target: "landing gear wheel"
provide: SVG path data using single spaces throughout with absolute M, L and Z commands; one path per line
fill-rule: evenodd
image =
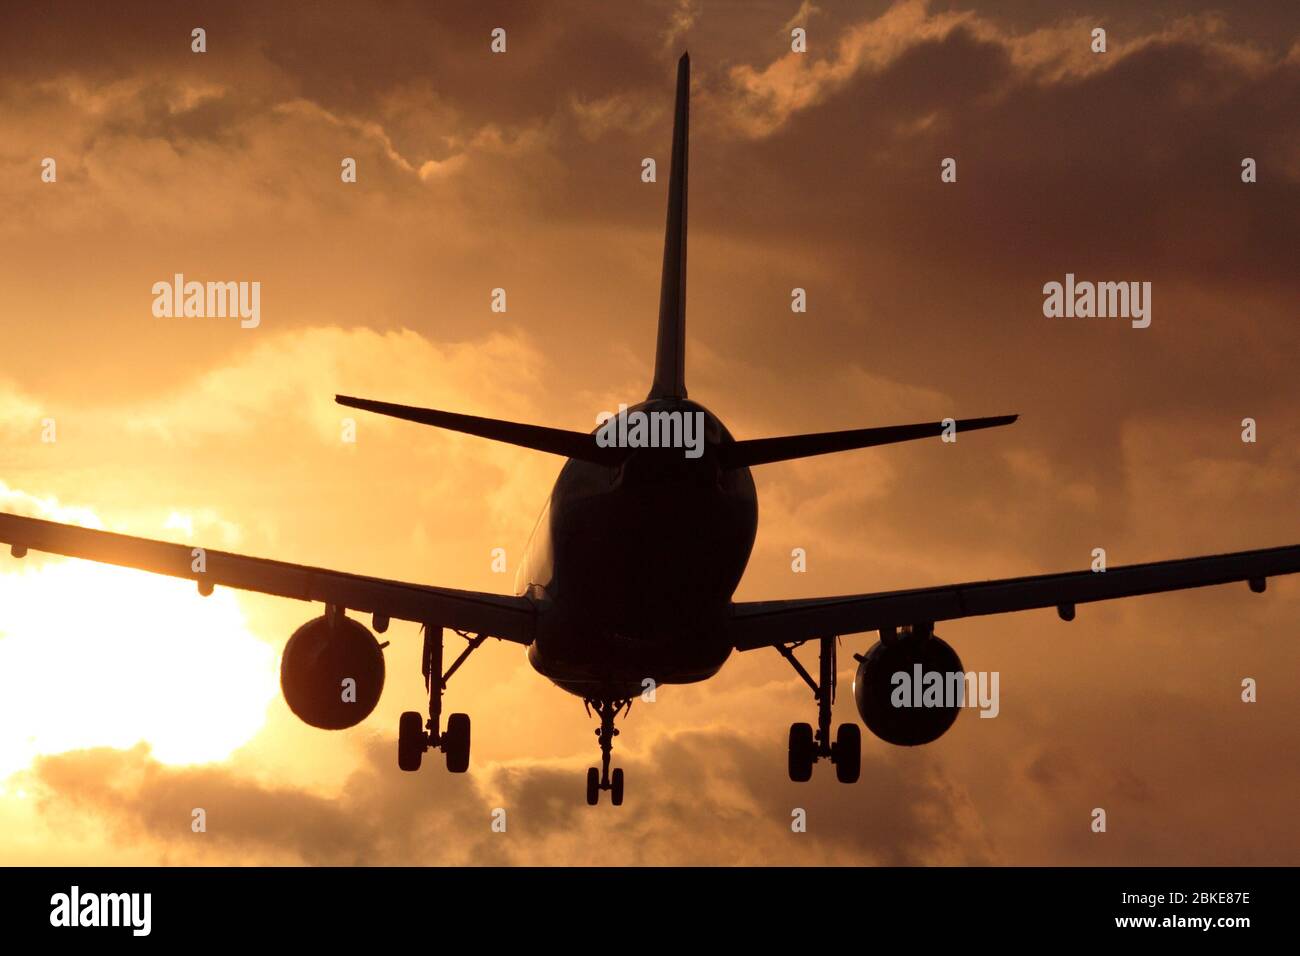
M 443 747 L 449 772 L 456 773 L 465 773 L 469 767 L 470 745 L 470 717 L 463 713 L 454 713 L 449 716 L 446 730 L 443 736 Z
M 587 804 L 591 806 L 597 805 L 599 797 L 599 786 L 600 782 L 598 769 L 593 767 L 588 769 L 586 781 L 586 796 Z
M 816 753 L 812 726 L 807 723 L 796 723 L 791 725 L 789 737 L 788 766 L 790 779 L 795 782 L 806 782 L 811 779 Z
M 409 772 L 419 771 L 423 754 L 426 748 L 423 716 L 417 712 L 409 711 L 401 714 L 399 719 L 398 764 L 401 770 Z
M 623 802 L 624 790 L 624 772 L 622 768 L 615 768 L 611 774 L 611 801 L 614 806 L 621 806 Z
M 851 784 L 857 782 L 860 776 L 861 764 L 861 731 L 858 725 L 853 723 L 846 723 L 839 726 L 833 747 L 832 758 L 835 765 L 837 778 L 841 783 Z

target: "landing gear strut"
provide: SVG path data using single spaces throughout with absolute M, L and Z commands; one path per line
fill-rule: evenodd
M 398 761 L 400 769 L 410 772 L 420 770 L 423 754 L 430 749 L 438 749 L 444 753 L 448 770 L 453 773 L 465 773 L 469 766 L 471 724 L 468 714 L 456 713 L 449 715 L 445 732 L 441 726 L 442 698 L 450 678 L 467 658 L 486 640 L 485 636 L 456 631 L 468 644 L 447 671 L 443 672 L 443 629 L 425 624 L 422 670 L 429 699 L 427 721 L 416 711 L 403 712 L 399 722 Z
M 589 805 L 597 805 L 600 791 L 610 791 L 612 805 L 619 806 L 623 803 L 624 789 L 624 773 L 621 767 L 610 771 L 613 738 L 620 734 L 613 724 L 620 711 L 625 715 L 630 709 L 633 700 L 597 700 L 585 699 L 584 703 L 590 716 L 593 709 L 602 722 L 600 728 L 595 731 L 602 753 L 602 766 L 599 771 L 594 767 L 588 768 L 586 782 L 586 798 Z
M 831 738 L 832 707 L 836 688 L 836 637 L 819 638 L 819 680 L 815 681 L 794 655 L 794 650 L 803 645 L 802 641 L 776 647 L 813 691 L 818 707 L 818 723 L 816 731 L 807 723 L 794 723 L 790 729 L 788 759 L 789 776 L 792 781 L 805 782 L 811 779 L 814 764 L 821 759 L 829 759 L 836 769 L 837 779 L 843 783 L 856 783 L 860 776 L 861 762 L 861 729 L 854 723 L 840 724 L 833 742 Z

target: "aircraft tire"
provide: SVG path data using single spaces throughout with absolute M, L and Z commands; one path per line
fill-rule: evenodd
M 806 782 L 810 780 L 816 755 L 812 725 L 805 723 L 796 723 L 791 725 L 789 738 L 788 761 L 789 778 L 795 782 Z
M 398 754 L 398 763 L 401 770 L 408 772 L 419 771 L 422 761 L 422 756 L 425 749 L 423 716 L 419 713 L 407 711 L 401 714 L 399 721 Z
M 469 715 L 461 713 L 453 713 L 448 718 L 447 729 L 444 735 L 446 760 L 448 770 L 453 773 L 464 773 L 468 770 L 470 754 L 471 731 Z

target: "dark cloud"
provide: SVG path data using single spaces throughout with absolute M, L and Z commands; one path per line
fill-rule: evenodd
M 1296 249 L 1300 247 L 1300 60 L 1295 3 L 1259 3 L 1217 14 L 1213 3 L 1099 1 L 1079 16 L 1104 19 L 1113 46 L 1103 62 L 1086 53 L 1086 22 L 1043 3 L 930 3 L 816 3 L 807 59 L 786 62 L 792 3 L 696 4 L 688 30 L 668 40 L 677 3 L 583 4 L 560 16 L 533 4 L 266 5 L 8 5 L 0 18 L 2 308 L 23 417 L 58 409 L 62 436 L 182 397 L 221 414 L 237 385 L 257 395 L 238 410 L 253 434 L 215 439 L 199 452 L 124 436 L 97 456 L 66 440 L 40 486 L 85 503 L 88 475 L 105 481 L 94 502 L 121 511 L 135 499 L 214 501 L 249 528 L 250 551 L 470 587 L 500 587 L 480 558 L 491 545 L 521 546 L 552 470 L 494 448 L 476 460 L 450 436 L 368 429 L 353 462 L 321 450 L 264 370 L 272 363 L 312 370 L 289 399 L 364 386 L 406 390 L 382 397 L 579 428 L 613 400 L 644 394 L 656 304 L 673 60 L 689 44 L 694 61 L 689 370 L 691 389 L 742 437 L 1015 411 L 1021 423 L 944 446 L 899 446 L 759 469 L 763 524 L 742 599 L 849 592 L 1082 567 L 1103 544 L 1115 563 L 1297 541 Z M 173 860 L 190 859 L 189 806 L 210 810 L 205 846 L 220 857 L 314 862 L 1294 862 L 1293 774 L 1276 757 L 1293 749 L 1295 659 L 1274 636 L 1295 622 L 1296 594 L 1280 582 L 1260 601 L 1235 588 L 1087 609 L 1067 628 L 1047 612 L 945 628 L 969 666 L 1001 669 L 1007 698 L 998 721 L 960 720 L 950 737 L 922 753 L 869 746 L 862 784 L 844 790 L 822 773 L 808 788 L 784 780 L 781 729 L 807 702 L 713 712 L 776 679 L 776 656 L 739 655 L 679 719 L 753 728 L 625 739 L 630 795 L 622 812 L 582 805 L 581 771 L 548 736 L 530 764 L 515 752 L 471 778 L 394 772 L 390 742 L 376 743 L 337 799 L 218 768 L 166 768 L 139 751 L 69 753 L 38 764 L 49 813 L 112 824 L 121 841 L 150 840 Z M 148 322 L 146 288 L 178 266 L 266 280 L 266 355 L 213 329 Z M 1041 287 L 1065 274 L 1154 282 L 1153 326 L 1044 319 Z M 575 705 L 538 681 L 520 693 L 546 726 Z M 40 193 L 32 157 L 59 155 L 61 186 Z M 1235 697 L 1241 675 L 1261 676 L 1267 699 L 1253 710 Z M 363 179 L 350 193 L 337 183 L 340 156 L 357 157 Z M 509 320 L 486 314 L 487 289 L 509 287 Z M 367 330 L 409 330 L 387 350 L 366 351 Z M 486 31 L 507 27 L 511 52 L 492 58 Z M 188 53 L 190 27 L 209 27 L 209 55 Z M 789 574 L 791 547 L 809 548 L 809 574 Z M 1086 826 L 1096 805 L 1112 814 L 1105 839 Z M 534 499 L 514 500 L 522 471 L 539 478 Z M 490 811 L 508 807 L 509 835 L 490 834 Z M 809 834 L 788 832 L 793 806 L 809 810 Z M 643 156 L 660 159 L 659 183 L 638 180 Z M 1240 183 L 1241 157 L 1259 160 L 1259 183 Z M 810 313 L 789 312 L 792 287 L 808 289 Z M 958 183 L 938 182 L 942 157 L 958 159 Z M 1244 416 L 1259 420 L 1259 444 L 1239 441 Z M 232 474 L 258 475 L 236 494 L 221 484 Z M 320 325 L 358 329 L 321 343 Z M 516 347 L 490 358 L 497 332 Z M 293 459 L 265 467 L 268 446 Z
M 590 808 L 582 800 L 582 768 L 531 764 L 505 765 L 483 775 L 451 776 L 434 766 L 411 776 L 392 769 L 392 743 L 375 739 L 365 747 L 365 763 L 334 796 L 265 783 L 216 766 L 177 768 L 156 763 L 143 745 L 130 751 L 88 750 L 39 759 L 32 772 L 46 819 L 99 820 L 109 826 L 119 842 L 150 840 L 174 863 L 204 859 L 267 861 L 287 855 L 300 863 L 337 865 L 502 863 L 657 864 L 757 862 L 778 857 L 804 863 L 860 861 L 911 864 L 986 860 L 980 841 L 954 831 L 960 796 L 935 770 L 913 774 L 887 759 L 867 759 L 863 774 L 869 785 L 846 790 L 825 776 L 809 786 L 791 784 L 769 751 L 733 733 L 687 732 L 663 738 L 640 759 L 621 760 L 630 782 L 625 806 Z M 207 812 L 207 833 L 191 833 L 191 811 L 199 806 Z M 807 811 L 807 833 L 793 833 L 790 826 L 796 807 Z M 506 809 L 507 833 L 490 831 L 495 809 Z

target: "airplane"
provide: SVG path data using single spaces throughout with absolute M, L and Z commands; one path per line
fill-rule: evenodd
M 586 800 L 595 806 L 604 791 L 621 806 L 625 787 L 623 768 L 611 768 L 615 722 L 648 687 L 704 681 L 716 675 L 732 653 L 774 647 L 813 691 L 817 726 L 802 721 L 790 727 L 787 758 L 790 780 L 808 782 L 818 761 L 829 760 L 839 781 L 852 784 L 861 776 L 861 732 L 856 722 L 831 728 L 839 638 L 876 631 L 879 639 L 858 661 L 853 690 L 861 721 L 882 741 L 903 747 L 931 743 L 952 727 L 959 707 L 905 708 L 890 706 L 891 676 L 921 665 L 925 673 L 955 674 L 963 670 L 956 652 L 933 632 L 936 622 L 1050 607 L 1068 622 L 1082 603 L 1238 582 L 1263 593 L 1267 577 L 1300 572 L 1300 545 L 1090 570 L 823 598 L 737 602 L 732 599 L 750 557 L 758 522 L 753 466 L 1012 424 L 1013 415 L 737 440 L 717 417 L 686 395 L 685 362 L 689 57 L 682 55 L 678 67 L 654 378 L 645 401 L 620 413 L 701 415 L 705 437 L 702 453 L 690 458 L 680 448 L 609 445 L 586 433 L 336 395 L 341 405 L 562 456 L 566 459 L 530 539 L 513 595 L 466 591 L 364 576 L 88 529 L 0 512 L 0 538 L 17 558 L 32 549 L 194 580 L 203 595 L 218 585 L 324 604 L 324 613 L 297 628 L 281 654 L 281 687 L 289 708 L 307 724 L 324 729 L 350 729 L 372 713 L 386 677 L 381 635 L 395 618 L 421 625 L 427 709 L 400 714 L 397 745 L 399 769 L 417 772 L 429 750 L 441 751 L 449 772 L 465 773 L 470 763 L 470 718 L 464 713 L 441 714 L 449 679 L 488 637 L 523 645 L 533 669 L 585 703 L 598 719 L 601 766 L 587 769 Z M 817 677 L 798 660 L 795 651 L 809 642 L 818 650 Z M 443 660 L 446 630 L 466 643 L 449 667 Z M 347 611 L 371 615 L 369 628 Z

